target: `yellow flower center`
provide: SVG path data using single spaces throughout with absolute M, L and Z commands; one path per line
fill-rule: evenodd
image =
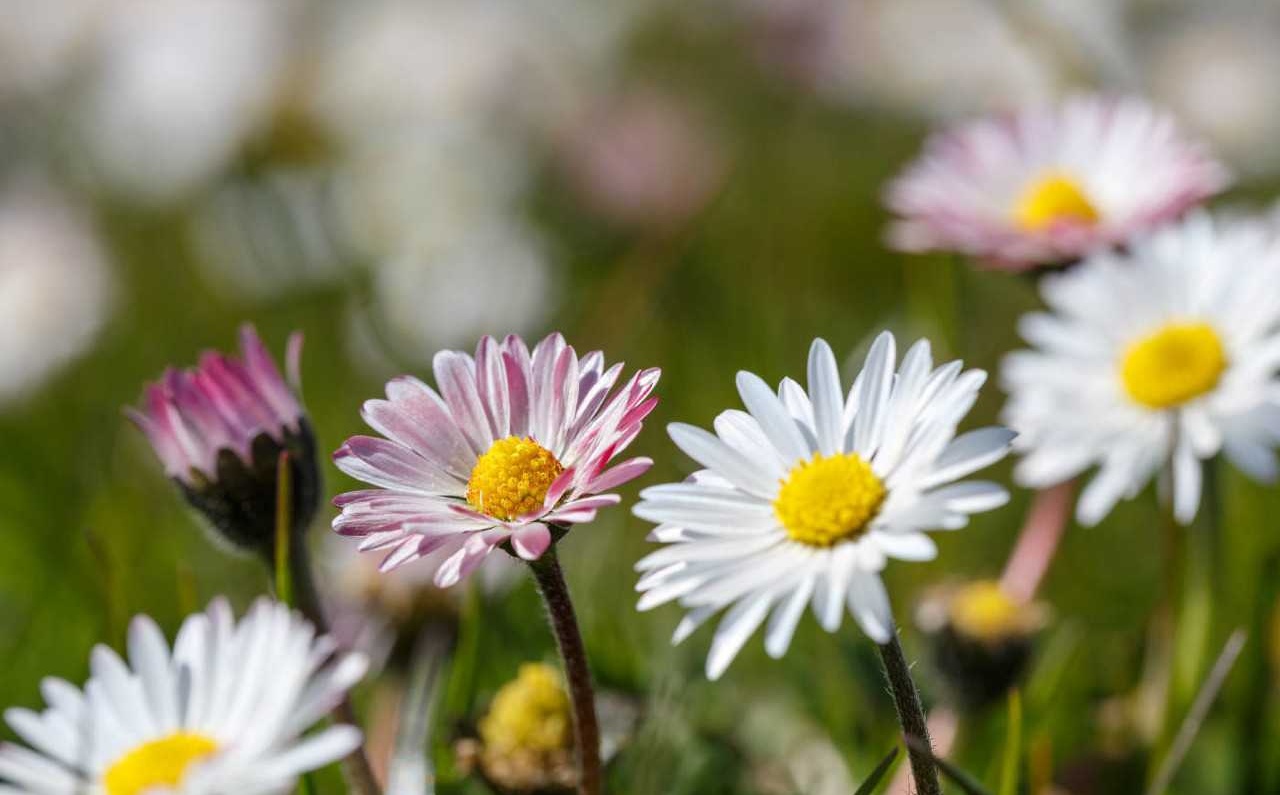
M 139 795 L 160 787 L 176 788 L 180 785 L 187 770 L 192 764 L 214 753 L 219 747 L 214 740 L 199 734 L 179 732 L 160 739 L 151 741 L 137 747 L 120 758 L 106 771 L 103 780 L 106 795 Z
M 886 495 L 886 489 L 867 462 L 853 452 L 825 457 L 818 453 L 811 461 L 803 461 L 792 469 L 773 504 L 775 514 L 792 540 L 815 547 L 829 547 L 860 534 L 877 513 Z
M 950 625 L 963 636 L 984 641 L 993 641 L 1019 633 L 1024 623 L 1023 609 L 1002 590 L 996 581 L 978 581 L 964 587 L 953 596 L 949 609 Z
M 552 453 L 529 438 L 507 437 L 493 443 L 489 450 L 479 457 L 470 475 L 466 497 L 468 503 L 480 512 L 501 520 L 509 520 L 536 510 L 541 507 L 551 485 L 564 469 Z
M 571 703 L 556 670 L 540 662 L 521 665 L 516 679 L 504 685 L 495 695 L 488 713 L 479 723 L 479 732 L 487 753 L 501 756 L 519 752 L 547 753 L 571 747 Z
M 1093 224 L 1100 219 L 1099 213 L 1077 181 L 1060 172 L 1050 172 L 1038 178 L 1025 188 L 1015 205 L 1013 215 L 1018 226 L 1027 231 L 1038 231 L 1049 227 L 1060 221 L 1069 221 L 1082 224 Z
M 1220 337 L 1209 324 L 1201 322 L 1168 324 L 1156 332 L 1131 344 L 1125 352 L 1120 364 L 1122 381 L 1129 396 L 1139 404 L 1155 409 L 1163 409 L 1179 405 L 1210 391 L 1216 386 L 1228 363 Z

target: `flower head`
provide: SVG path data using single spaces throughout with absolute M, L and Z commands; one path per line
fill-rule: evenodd
M 160 381 L 146 388 L 142 410 L 129 410 L 129 417 L 143 430 L 157 456 L 189 501 L 206 515 L 223 536 L 237 546 L 257 550 L 270 549 L 274 539 L 278 457 L 283 450 L 290 453 L 294 526 L 305 527 L 316 510 L 320 484 L 312 432 L 296 393 L 302 340 L 300 333 L 290 337 L 287 360 L 292 388 L 285 382 L 253 327 L 246 325 L 240 331 L 242 359 L 209 350 L 202 356 L 198 367 L 187 372 L 169 368 Z
M 999 583 L 991 580 L 978 580 L 941 588 L 926 596 L 917 610 L 917 623 L 932 641 L 934 665 L 949 688 L 953 699 L 966 708 L 979 709 L 999 700 L 1023 676 L 1031 659 L 1035 636 L 1047 621 L 1047 609 L 1043 604 L 1021 602 L 1009 595 Z
M 1272 449 L 1280 440 L 1280 298 L 1274 288 L 1280 276 L 1280 242 L 1264 224 L 1241 219 L 1226 224 L 1203 213 L 1134 241 L 1126 253 L 1100 252 L 1072 271 L 1045 277 L 1040 289 L 1049 311 L 1029 314 L 1019 322 L 1020 333 L 1034 348 L 1009 355 L 1002 366 L 1002 383 L 1009 395 L 1005 419 L 1020 434 L 1016 446 L 1025 456 L 1015 470 L 1015 478 L 1025 486 L 1042 487 L 1065 481 L 1097 464 L 1099 473 L 1083 491 L 1076 512 L 1081 523 L 1097 524 L 1121 498 L 1133 497 L 1161 468 L 1171 464 L 1174 513 L 1185 524 L 1196 515 L 1201 489 L 1201 461 L 1223 451 L 1239 468 L 1257 479 L 1272 480 L 1278 472 Z
M 1226 170 L 1180 132 L 1172 118 L 1138 100 L 1078 96 L 1058 106 L 1029 109 L 1007 117 L 978 120 L 933 136 L 919 159 L 889 186 L 886 201 L 899 218 L 890 231 L 891 244 L 905 251 L 952 250 L 979 258 L 995 267 L 1018 270 L 1073 261 L 1092 252 L 1119 244 L 1174 218 L 1225 187 L 1229 180 Z
M 529 350 L 519 337 L 481 339 L 474 357 L 455 351 L 438 352 L 433 362 L 439 393 L 415 378 L 405 376 L 387 383 L 387 399 L 365 402 L 364 420 L 388 438 L 351 437 L 334 455 L 335 464 L 346 473 L 380 488 L 343 494 L 334 501 L 343 510 L 332 526 L 341 535 L 362 537 L 360 549 L 389 551 L 382 565 L 385 571 L 436 552 L 446 556 L 434 579 L 441 588 L 453 585 L 477 567 L 496 546 L 509 542 L 514 553 L 527 560 L 537 559 L 553 542 L 552 528 L 593 521 L 598 509 L 619 502 L 619 496 L 601 493 L 637 477 L 652 465 L 647 457 L 609 465 L 635 438 L 658 399 L 650 396 L 660 374 L 656 369 L 641 370 L 614 392 L 623 365 L 606 367 L 599 351 L 581 357 L 556 333 Z
M 91 676 L 83 691 L 60 679 L 46 679 L 41 687 L 49 706 L 43 713 L 13 708 L 4 713 L 9 726 L 31 747 L 0 746 L 0 780 L 28 793 L 95 792 L 104 795 L 212 795 L 231 792 L 258 795 L 289 792 L 299 775 L 341 758 L 359 745 L 361 736 L 357 728 L 340 724 L 303 738 L 303 732 L 319 720 L 363 675 L 366 663 L 359 655 L 335 657 L 331 640 L 316 636 L 312 626 L 280 604 L 261 599 L 237 624 L 226 601 L 219 598 L 204 612 L 187 618 L 171 651 L 156 623 L 141 616 L 130 625 L 127 662 L 105 646 L 96 648 L 91 658 Z
M 462 741 L 458 748 L 463 769 L 474 769 L 499 792 L 571 792 L 577 780 L 573 759 L 574 740 L 572 726 L 571 702 L 557 669 L 543 663 L 527 663 L 520 666 L 516 679 L 504 684 L 495 695 L 487 712 L 478 724 L 479 737 Z
M 707 676 L 716 679 L 770 614 L 765 647 L 773 657 L 784 655 L 805 607 L 811 604 L 824 629 L 836 631 L 846 607 L 873 641 L 884 643 L 895 626 L 880 574 L 888 559 L 929 560 L 937 549 L 923 530 L 962 528 L 971 514 L 1003 505 L 1008 493 L 995 483 L 959 480 L 1005 456 L 1013 433 L 994 426 L 956 436 L 957 426 L 973 405 L 986 374 L 953 362 L 934 369 L 928 342 L 912 345 L 895 374 L 895 338 L 884 332 L 874 343 L 861 373 L 846 394 L 831 347 L 817 339 L 809 352 L 808 390 L 785 378 L 776 393 L 754 374 L 740 372 L 737 384 L 747 411 L 726 410 L 715 421 L 715 434 L 677 423 L 668 428 L 675 444 L 704 467 L 685 482 L 646 488 L 634 514 L 658 524 L 651 537 L 669 545 L 638 562 L 641 611 L 675 600 L 690 611 L 675 633 L 677 643 L 722 608 L 730 608 L 717 629 L 707 664 Z

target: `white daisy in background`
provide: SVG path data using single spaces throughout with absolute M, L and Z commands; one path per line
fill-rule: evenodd
M 994 267 L 1015 270 L 1076 260 L 1094 251 L 1122 243 L 1179 215 L 1227 186 L 1228 172 L 1197 143 L 1184 137 L 1171 117 L 1137 99 L 1077 96 L 1057 106 L 1028 109 L 1009 116 L 974 121 L 931 137 L 922 156 L 888 187 L 886 203 L 899 218 L 889 230 L 891 246 L 908 251 L 952 251 L 974 256 Z
M 116 279 L 104 245 L 87 215 L 51 185 L 37 177 L 22 177 L 5 186 L 0 194 L 0 341 L 0 404 L 24 398 L 95 345 L 112 314 Z
M 1121 498 L 1132 498 L 1161 468 L 1170 467 L 1173 506 L 1179 522 L 1191 522 L 1198 509 L 1202 476 L 1200 462 L 1222 451 L 1243 471 L 1260 480 L 1273 480 L 1278 470 L 1271 448 L 1280 442 L 1280 297 L 1280 243 L 1267 225 L 1243 220 L 1224 222 L 1198 212 L 1182 223 L 1131 242 L 1126 253 L 1101 253 L 1068 272 L 1044 277 L 1040 290 L 1050 312 L 1034 312 L 1020 319 L 1019 332 L 1034 348 L 1009 354 L 1002 366 L 1002 384 L 1010 396 L 1004 418 L 1019 434 L 1016 446 L 1025 456 L 1014 471 L 1019 484 L 1040 489 L 1066 480 L 1097 464 L 1099 471 L 1080 496 L 1076 516 L 1086 526 L 1099 522 Z
M 766 634 L 766 650 L 775 658 L 784 654 L 807 604 L 825 629 L 836 631 L 846 607 L 873 641 L 884 644 L 894 630 L 894 621 L 880 573 L 889 558 L 917 561 L 933 559 L 937 548 L 923 530 L 962 528 L 970 514 L 995 508 L 1008 501 L 1005 489 L 991 482 L 959 480 L 1005 456 L 1013 433 L 991 426 L 956 436 L 957 426 L 971 408 L 987 375 L 955 361 L 934 369 L 928 341 L 913 344 L 895 375 L 895 339 L 887 332 L 878 336 L 852 389 L 845 393 L 831 348 L 819 338 L 810 349 L 807 392 L 792 379 L 784 379 L 776 393 L 757 376 L 741 371 L 736 382 L 747 411 L 725 410 L 715 421 L 715 434 L 682 423 L 668 426 L 673 441 L 703 467 L 686 482 L 645 488 L 633 513 L 658 525 L 650 538 L 670 545 L 638 562 L 641 611 L 675 600 L 690 611 L 675 632 L 677 644 L 720 609 L 730 608 L 718 626 L 706 666 L 707 676 L 718 678 L 754 631 L 772 614 Z
M 105 646 L 96 647 L 91 658 L 91 676 L 83 691 L 60 679 L 47 678 L 40 687 L 49 707 L 43 712 L 12 708 L 4 714 L 9 725 L 30 747 L 7 743 L 0 748 L 0 783 L 0 791 L 58 795 L 90 792 L 105 795 L 208 795 L 285 793 L 302 773 L 327 765 L 353 751 L 362 742 L 360 730 L 342 724 L 302 737 L 363 676 L 366 661 L 359 655 L 335 656 L 333 643 L 283 605 L 260 599 L 238 624 L 225 600 L 217 599 L 206 612 L 187 617 L 171 651 L 161 631 L 150 618 L 138 617 L 130 626 L 127 663 Z
M 383 572 L 436 553 L 443 557 L 433 581 L 440 587 L 450 587 L 477 568 L 496 546 L 510 542 L 512 551 L 525 560 L 537 560 L 553 543 L 552 529 L 593 521 L 599 509 L 619 503 L 619 495 L 603 493 L 644 473 L 653 461 L 640 457 L 612 463 L 635 438 L 658 399 L 651 396 L 660 374 L 657 369 L 640 370 L 615 391 L 623 365 L 606 366 L 599 351 L 579 357 L 559 334 L 551 334 L 530 351 L 522 339 L 513 335 L 500 342 L 488 336 L 480 340 L 474 357 L 459 351 L 442 351 L 435 356 L 434 370 L 439 392 L 413 377 L 396 378 L 387 384 L 387 399 L 366 401 L 362 414 L 367 423 L 388 438 L 352 436 L 333 456 L 342 472 L 378 487 L 344 494 L 333 501 L 343 510 L 332 525 L 340 535 L 360 537 L 360 551 L 384 550 Z

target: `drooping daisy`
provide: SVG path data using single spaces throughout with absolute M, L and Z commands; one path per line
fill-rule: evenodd
M 1118 244 L 1174 218 L 1225 187 L 1230 179 L 1224 167 L 1210 157 L 1201 145 L 1184 137 L 1171 117 L 1137 99 L 1076 96 L 1058 106 L 1029 109 L 1007 117 L 982 119 L 936 135 L 927 142 L 924 154 L 888 187 L 886 202 L 899 217 L 888 233 L 893 247 L 908 251 L 951 250 L 976 257 L 994 267 L 1015 270 L 1072 261 L 1097 250 Z
M 240 330 L 241 358 L 212 351 L 203 353 L 198 367 L 188 371 L 168 369 L 159 381 L 146 387 L 143 408 L 126 413 L 145 434 L 163 466 L 191 504 L 203 513 L 224 537 L 238 547 L 271 554 L 275 535 L 278 455 L 284 450 L 290 453 L 294 525 L 305 529 L 316 511 L 320 486 L 314 436 L 299 397 L 302 336 L 296 332 L 289 340 L 286 361 L 287 381 L 283 378 L 254 328 L 246 324 Z
M 1044 278 L 1040 291 L 1050 311 L 1029 314 L 1019 322 L 1020 334 L 1035 347 L 1008 355 L 1002 367 L 1002 384 L 1010 396 L 1005 412 L 1006 422 L 1020 433 L 1015 447 L 1026 455 L 1014 471 L 1023 486 L 1044 487 L 1065 481 L 1095 465 L 1100 468 L 1077 502 L 1077 519 L 1088 526 L 1100 522 L 1120 499 L 1132 497 L 1162 468 L 1170 465 L 1173 507 L 1180 523 L 1191 522 L 1198 509 L 1202 476 L 1200 462 L 1222 451 L 1242 470 L 1259 480 L 1273 480 L 1278 470 L 1271 450 L 1280 440 L 1280 299 L 1280 244 L 1264 225 L 1239 219 L 1228 223 L 1198 212 L 1183 222 L 1132 242 L 1128 253 L 1099 253 L 1072 271 Z
M 805 606 L 811 605 L 824 629 L 836 631 L 846 607 L 873 641 L 886 643 L 895 625 L 880 574 L 888 559 L 930 560 L 937 549 L 923 530 L 962 528 L 972 513 L 993 509 L 1008 500 L 1006 490 L 991 482 L 959 480 L 1005 456 L 1013 434 L 1004 428 L 988 427 L 956 436 L 957 426 L 971 408 L 987 375 L 955 361 L 934 369 L 928 342 L 913 344 L 895 375 L 895 339 L 887 332 L 878 336 L 852 389 L 845 394 L 832 350 L 819 338 L 809 351 L 808 390 L 785 378 L 776 394 L 757 376 L 741 371 L 736 382 L 747 411 L 727 410 L 715 420 L 715 434 L 681 423 L 668 427 L 673 441 L 703 467 L 686 482 L 647 488 L 633 513 L 658 525 L 651 538 L 670 545 L 638 562 L 641 611 L 675 600 L 690 611 L 675 632 L 677 643 L 722 608 L 730 608 L 716 631 L 706 666 L 708 677 L 718 678 L 754 631 L 771 615 L 766 634 L 766 650 L 776 658 L 785 653 Z
M 388 438 L 351 437 L 333 456 L 337 466 L 349 475 L 379 487 L 342 495 L 334 501 L 343 511 L 332 523 L 338 534 L 361 537 L 360 549 L 390 551 L 382 564 L 384 571 L 444 549 L 448 554 L 434 581 L 448 588 L 475 569 L 496 546 L 510 540 L 513 551 L 525 560 L 536 560 L 552 544 L 552 527 L 591 522 L 600 508 L 616 504 L 620 497 L 602 493 L 643 473 L 653 464 L 649 458 L 633 458 L 610 467 L 611 462 L 633 441 L 658 399 L 650 396 L 660 376 L 657 369 L 640 370 L 617 391 L 612 391 L 622 371 L 621 363 L 606 368 L 600 351 L 579 357 L 559 334 L 552 334 L 530 351 L 519 337 L 510 336 L 500 343 L 488 336 L 480 340 L 475 357 L 456 351 L 439 352 L 433 362 L 439 393 L 408 375 L 387 383 L 387 400 L 367 400 L 362 411 L 366 422 Z
M 288 792 L 302 773 L 327 765 L 353 751 L 362 742 L 359 729 L 342 724 L 302 737 L 363 675 L 366 663 L 359 655 L 335 656 L 333 643 L 283 605 L 261 599 L 238 624 L 226 600 L 218 599 L 204 612 L 187 618 L 171 651 L 156 623 L 145 617 L 136 618 L 129 629 L 127 662 L 105 646 L 96 648 L 91 656 L 91 676 L 83 691 L 60 679 L 45 679 L 41 688 L 49 707 L 42 712 L 14 708 L 5 712 L 6 723 L 31 747 L 8 743 L 0 747 L 0 791 L 55 795 L 96 792 L 102 795 L 253 795 Z

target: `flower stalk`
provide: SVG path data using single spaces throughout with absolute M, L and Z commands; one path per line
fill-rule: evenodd
M 579 768 L 578 792 L 582 795 L 600 795 L 602 783 L 599 730 L 596 714 L 594 693 L 585 648 L 567 586 L 553 545 L 540 557 L 529 564 L 548 613 L 549 620 L 562 661 L 573 707 L 574 729 Z
M 894 701 L 901 728 L 908 747 L 910 764 L 919 795 L 942 795 L 938 775 L 931 751 L 931 744 L 926 716 L 896 631 L 890 637 L 889 641 L 879 647 L 884 670 Z
M 300 611 L 316 628 L 317 634 L 327 634 L 328 626 L 312 571 L 309 551 L 306 543 L 305 524 L 298 526 L 293 522 L 290 453 L 282 450 L 278 457 L 276 523 L 274 558 L 266 560 L 278 599 Z M 362 744 L 342 761 L 341 767 L 350 791 L 356 795 L 377 795 L 381 791 Z M 334 721 L 359 726 L 350 697 L 344 694 L 332 711 Z

